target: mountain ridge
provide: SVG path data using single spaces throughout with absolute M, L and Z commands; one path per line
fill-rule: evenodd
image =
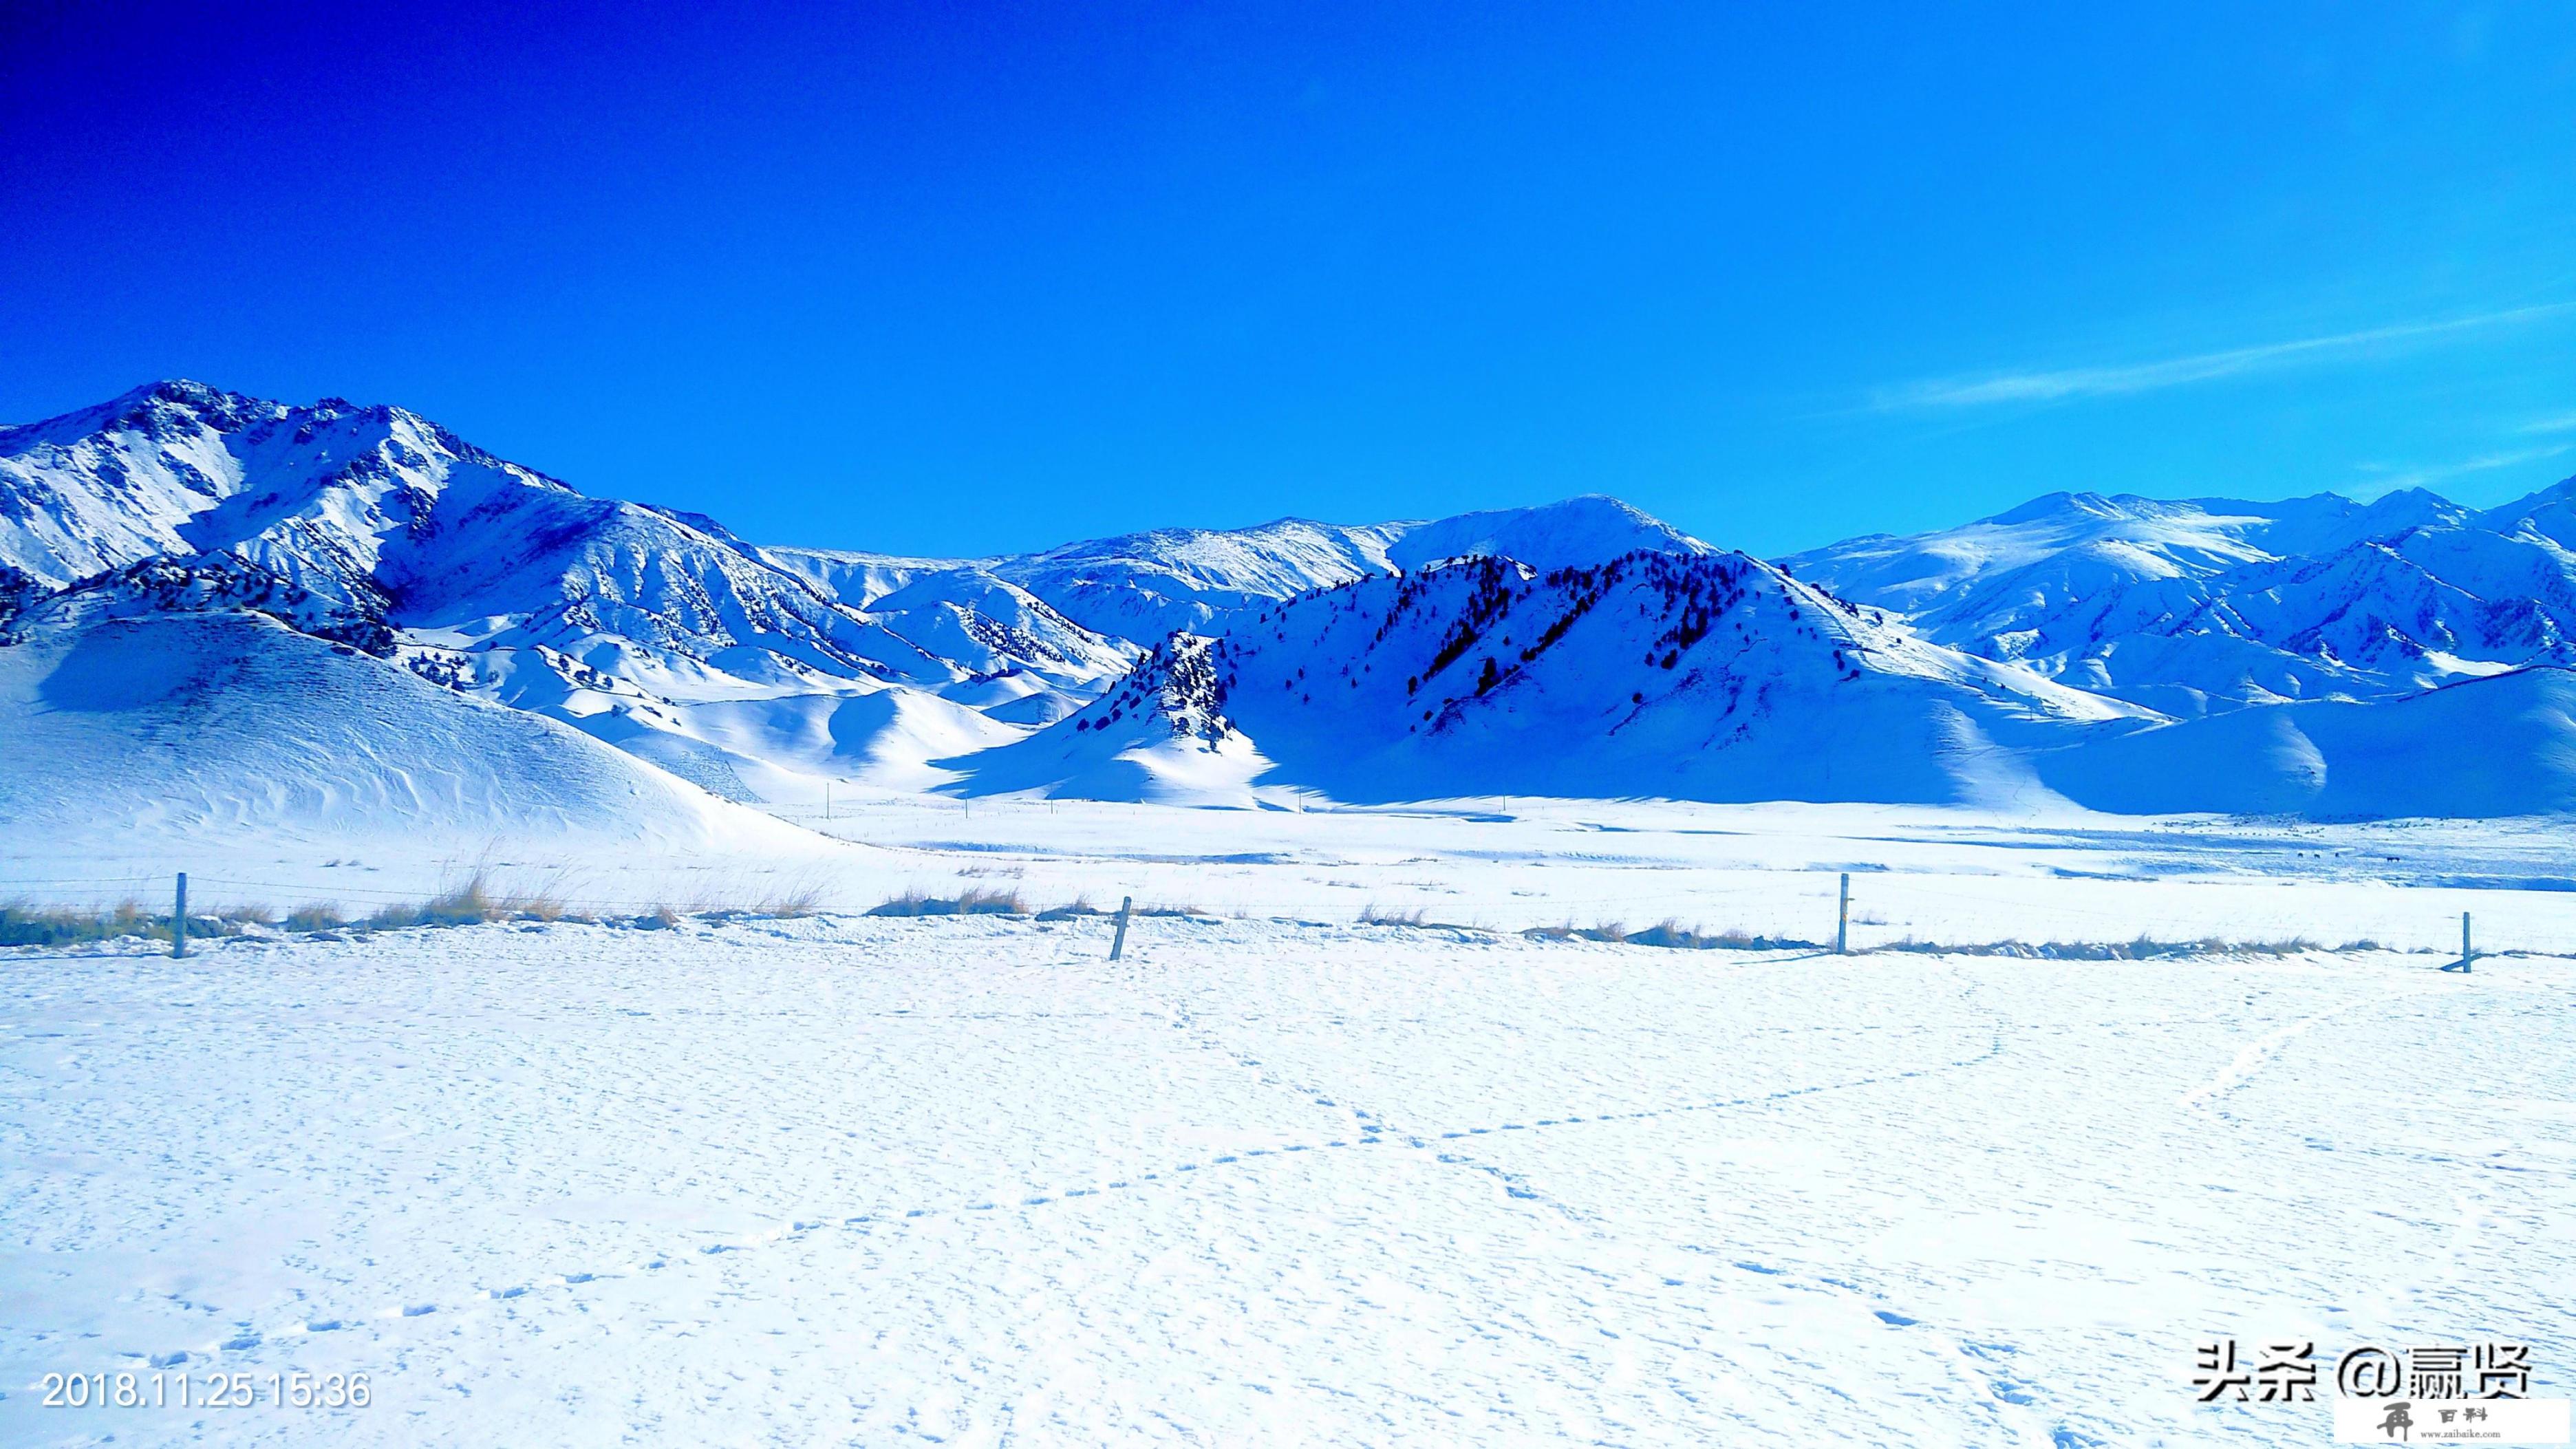
M 2576 662 L 2576 518 L 2565 482 L 2493 510 L 2473 511 L 2418 488 L 2364 503 L 2328 493 L 2273 503 L 2057 493 L 1958 527 L 1905 537 L 1875 534 L 1787 557 L 1783 565 L 1844 595 L 1906 612 L 1929 637 L 1984 657 L 2015 660 L 2067 682 L 2186 716 L 2309 698 L 2396 698 L 2465 677 L 2536 665 Z
M 705 514 L 595 495 L 495 456 L 407 409 L 326 399 L 299 408 L 174 379 L 39 423 L 0 427 L 0 649 L 191 617 L 261 618 L 349 663 L 344 700 L 382 690 L 368 657 L 456 693 L 554 720 L 720 797 L 798 805 L 837 779 L 902 790 L 1071 792 L 1255 805 L 1283 787 L 1378 800 L 1433 793 L 1580 793 L 2058 805 L 2140 800 L 2367 813 L 2373 795 L 2426 808 L 2503 809 L 2512 796 L 2421 753 L 2406 731 L 2492 732 L 2535 777 L 2551 779 L 2576 736 L 2560 669 L 2576 662 L 2576 478 L 2484 511 L 2411 489 L 2366 503 L 2330 494 L 2274 502 L 2061 491 L 1949 530 L 1860 536 L 1770 563 L 1708 544 L 1604 494 L 1447 517 L 1352 525 L 1289 517 L 1238 529 L 1164 528 L 960 560 L 752 543 Z M 2180 782 L 2180 793 L 2125 790 L 2103 772 L 2122 759 Z M 2371 762 L 2398 758 L 2421 788 Z
M 557 719 L 736 799 L 788 799 L 838 777 L 918 789 L 946 779 L 930 758 L 1003 741 L 1073 713 L 1177 627 L 1218 628 L 1233 613 L 1441 557 L 1507 548 L 1538 558 L 1587 559 L 1644 543 L 1695 551 L 1706 547 L 1615 500 L 1595 497 L 1445 519 L 1344 526 L 1290 518 L 1242 530 L 1162 529 L 968 561 L 754 545 L 706 514 L 591 494 L 500 458 L 407 409 L 326 399 L 300 407 L 177 379 L 145 385 L 95 406 L 0 433 L 0 639 L 180 612 L 245 612 L 397 662 L 430 682 Z

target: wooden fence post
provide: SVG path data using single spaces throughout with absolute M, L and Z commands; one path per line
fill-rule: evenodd
M 1116 917 L 1114 938 L 1109 960 L 1114 963 L 1121 959 L 1132 906 L 1132 896 L 1124 897 Z
M 2474 956 L 2471 913 L 2464 911 L 2462 915 L 2462 954 L 2460 960 L 2450 965 L 2440 968 L 2444 972 L 2456 971 L 2466 974 L 2472 974 Z
M 1842 872 L 1839 881 L 1838 919 L 1834 952 L 1838 955 L 1848 954 L 1848 935 L 1850 892 L 1850 874 Z
M 187 956 L 187 928 L 188 916 L 187 893 L 187 876 L 185 872 L 178 872 L 176 879 L 173 931 L 173 958 L 183 958 Z

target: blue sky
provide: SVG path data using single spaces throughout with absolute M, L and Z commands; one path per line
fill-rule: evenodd
M 754 539 L 939 553 L 1018 548 L 1142 526 L 1424 515 L 1612 491 L 1716 542 L 1779 553 L 1856 532 L 1944 526 L 2055 488 L 2265 497 L 2420 485 L 2492 502 L 2576 473 L 2576 11 L 2560 5 L 1372 5 L 1300 4 L 968 5 L 408 8 L 34 5 L 0 20 L 0 417 L 26 421 L 176 374 L 266 396 L 398 402 L 585 489 L 711 511 Z

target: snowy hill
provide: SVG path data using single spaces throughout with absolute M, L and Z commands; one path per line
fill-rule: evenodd
M 683 849 L 788 848 L 806 837 L 770 817 L 730 805 L 560 724 L 443 689 L 352 647 L 306 636 L 260 614 L 225 611 L 97 619 L 82 627 L 50 628 L 0 652 L 0 730 L 11 764 L 0 776 L 0 816 L 31 839 L 113 842 L 132 836 L 244 831 L 258 835 L 446 841 L 469 855 L 494 837 L 581 835 Z
M 1844 596 L 1906 613 L 1928 638 L 1992 659 L 2018 661 L 2066 683 L 2186 715 L 2305 698 L 2390 698 L 2529 665 L 2576 662 L 2576 560 L 2566 548 L 2566 484 L 2510 507 L 2478 515 L 2417 489 L 2364 504 L 2329 495 L 2271 503 L 2057 494 L 1968 526 L 1907 538 L 1868 536 L 1781 560 L 1794 573 Z
M 1876 611 L 1849 607 L 1743 554 L 1632 553 L 1601 565 L 1540 570 L 1516 561 L 1482 558 L 1400 578 L 1370 578 L 1259 610 L 1217 640 L 1183 636 L 1153 654 L 1103 699 L 1026 741 L 952 764 L 968 773 L 967 790 L 1247 803 L 1261 785 L 1294 785 L 1357 801 L 1495 794 L 1992 803 L 2040 796 L 2025 753 L 2154 722 L 2148 712 L 2056 686 L 2024 671 L 1925 643 Z
M 2429 523 L 2460 520 L 2468 513 L 2421 490 L 2407 490 L 2366 505 L 2333 494 L 2270 504 L 2209 500 L 2168 501 L 2091 493 L 2056 493 L 1962 527 L 1908 537 L 1871 534 L 1779 560 L 1799 576 L 1854 598 L 1905 611 L 1928 626 L 2009 630 L 2021 610 L 2112 585 L 2215 575 L 2242 565 L 2324 552 Z
M 2318 701 L 2228 713 L 2132 734 L 2040 760 L 2040 774 L 2052 788 L 2093 808 L 2122 813 L 2211 812 L 2302 815 L 2323 820 L 2404 817 L 2482 818 L 2576 811 L 2576 675 L 2559 668 L 2536 668 L 2456 684 L 2389 702 Z
M 1145 648 L 1176 631 L 1205 631 L 1239 611 L 1366 578 L 1415 571 L 1434 563 L 1469 556 L 1507 556 L 1544 568 L 1599 563 L 1640 549 L 1692 554 L 1713 552 L 1705 545 L 1613 498 L 1593 495 L 1540 506 L 1361 526 L 1288 519 L 1237 530 L 1167 529 L 1074 543 L 1039 552 L 974 560 L 938 560 L 772 547 L 767 556 L 815 581 L 846 603 L 871 610 L 925 577 L 978 575 L 1007 583 L 1099 635 Z
M 1393 536 L 1384 553 L 1389 566 L 1411 573 L 1445 561 L 1471 557 L 1507 557 L 1543 571 L 1600 564 L 1640 551 L 1697 556 L 1712 555 L 1720 551 L 1617 499 L 1603 495 L 1586 495 L 1535 507 L 1473 512 L 1441 519 L 1382 525 Z
M 1054 718 L 1073 709 L 1133 663 L 1137 645 L 1083 628 L 1032 593 L 972 561 L 921 560 L 839 551 L 774 548 L 761 550 L 761 557 L 805 580 L 819 592 L 876 619 L 921 648 L 968 670 L 964 678 L 942 689 L 943 695 L 1012 715 Z
M 93 618 L 114 593 L 113 613 L 244 606 L 407 664 L 427 679 L 568 721 L 729 792 L 750 795 L 737 762 L 758 774 L 769 759 L 737 760 L 708 734 L 743 740 L 739 727 L 699 729 L 706 706 L 772 702 L 782 724 L 898 683 L 936 690 L 1034 669 L 1078 686 L 1115 676 L 1131 654 L 991 590 L 909 602 L 878 617 L 845 606 L 704 517 L 578 494 L 562 483 L 497 459 L 408 411 L 327 401 L 302 409 L 173 381 L 46 423 L 0 430 L 0 555 L 16 572 L 0 581 L 0 627 L 27 630 L 66 611 L 41 607 L 45 593 L 93 600 L 77 612 Z M 866 777 L 879 763 L 910 779 L 920 763 L 856 728 L 871 716 L 892 728 L 898 711 L 856 711 L 844 741 L 849 775 Z M 992 733 L 951 719 L 921 748 L 940 754 Z

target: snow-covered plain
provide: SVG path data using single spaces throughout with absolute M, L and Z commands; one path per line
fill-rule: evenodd
M 669 841 L 622 843 L 586 833 L 302 832 L 127 823 L 0 833 L 0 900 L 163 903 L 180 869 L 200 910 L 334 903 L 352 915 L 425 899 L 481 873 L 497 892 L 543 896 L 594 915 L 744 907 L 802 897 L 818 908 L 855 914 L 909 893 L 950 898 L 965 890 L 1015 893 L 1036 910 L 1082 901 L 1342 924 L 1379 912 L 1502 931 L 1561 925 L 1646 927 L 1662 921 L 1812 942 L 1831 939 L 1839 874 L 1853 874 L 1853 944 L 2180 940 L 2364 942 L 2424 953 L 2455 948 L 2463 911 L 2475 914 L 2480 949 L 2576 953 L 2576 868 L 2561 819 L 2324 824 L 2284 819 L 2110 816 L 2069 810 L 2008 814 L 1922 807 L 1553 800 L 1501 797 L 1366 809 L 1308 803 L 1285 791 L 1264 794 L 1270 809 L 1217 810 L 1130 803 L 843 793 L 782 814 L 807 829 L 689 849 Z
M 1276 920 L 1142 920 L 1113 966 L 1104 921 L 814 919 L 637 928 L 493 925 L 323 942 L 223 941 L 192 957 L 18 951 L 2 962 L 0 1437 L 14 1443 L 1514 1443 L 2311 1444 L 2326 1438 L 2325 1406 L 2192 1404 L 2192 1345 L 2212 1337 L 2394 1343 L 2531 1339 L 2539 1394 L 2565 1393 L 2576 1185 L 2576 968 L 2562 958 L 2492 958 L 2467 978 L 2391 953 L 2090 963 L 1901 955 L 1705 952 Z M 45 1372 L 151 1372 L 368 1374 L 366 1410 L 42 1408 Z

